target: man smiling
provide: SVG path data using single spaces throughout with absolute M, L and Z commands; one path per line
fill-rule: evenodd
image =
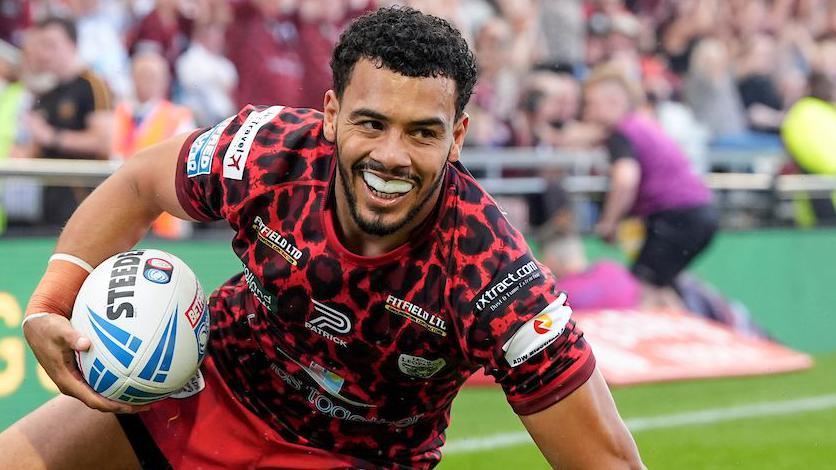
M 533 259 L 523 237 L 504 218 L 500 209 L 458 162 L 469 119 L 463 112 L 477 76 L 473 56 L 458 32 L 443 20 L 408 9 L 382 9 L 357 20 L 343 35 L 332 56 L 334 88 L 325 95 L 323 112 L 277 106 L 245 109 L 217 126 L 174 139 L 137 155 L 96 191 L 71 219 L 58 244 L 59 259 L 52 261 L 26 312 L 56 314 L 31 317 L 23 329 L 37 358 L 66 396 L 56 398 L 0 435 L 0 467 L 108 465 L 124 468 L 431 468 L 439 462 L 452 401 L 469 375 L 482 368 L 501 384 L 511 405 L 551 464 L 565 468 L 641 468 L 636 446 L 617 413 L 609 391 L 551 273 Z M 195 220 L 227 220 L 235 233 L 232 246 L 244 269 L 212 294 L 209 302 L 212 329 L 203 389 L 186 398 L 168 399 L 140 409 L 104 400 L 85 384 L 72 363 L 72 352 L 90 347 L 65 318 L 90 264 L 133 246 L 160 210 Z

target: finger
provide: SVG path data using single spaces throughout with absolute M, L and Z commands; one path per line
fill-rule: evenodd
M 82 336 L 80 332 L 72 327 L 68 322 L 61 333 L 61 337 L 65 347 L 77 351 L 85 351 L 90 348 L 91 342 L 87 337 Z
M 126 405 L 122 405 L 107 399 L 93 390 L 82 377 L 80 372 L 76 369 L 74 365 L 70 365 L 65 360 L 63 363 L 55 364 L 48 373 L 61 392 L 66 395 L 71 396 L 81 401 L 87 406 L 101 411 L 114 412 L 125 410 Z
M 88 351 L 92 344 L 89 338 L 79 335 L 72 344 L 72 349 L 76 351 Z
M 80 397 L 76 397 L 92 408 L 98 409 L 102 411 L 112 411 L 118 413 L 134 413 L 142 411 L 146 411 L 149 407 L 146 405 L 143 406 L 131 405 L 115 401 L 101 395 L 92 388 L 83 376 L 82 372 L 77 366 L 74 353 L 68 351 L 64 359 L 64 371 L 92 395 L 89 396 L 96 396 L 95 402 L 85 400 Z M 100 403 L 107 403 L 107 409 L 100 408 Z

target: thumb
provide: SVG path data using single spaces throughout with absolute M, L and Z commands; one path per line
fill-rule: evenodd
M 82 336 L 77 330 L 72 330 L 65 334 L 64 338 L 69 347 L 76 351 L 86 351 L 91 347 L 91 342 L 89 338 Z
M 74 343 L 71 343 L 74 350 L 79 351 L 87 351 L 91 345 L 91 341 L 86 337 L 79 335 L 76 339 Z

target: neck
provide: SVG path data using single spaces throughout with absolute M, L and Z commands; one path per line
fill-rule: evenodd
M 75 60 L 72 64 L 69 64 L 61 70 L 56 72 L 56 76 L 60 82 L 66 82 L 76 77 L 80 72 L 81 68 Z

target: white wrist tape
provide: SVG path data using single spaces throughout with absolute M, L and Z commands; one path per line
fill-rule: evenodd
M 54 260 L 60 260 L 70 262 L 84 269 L 89 273 L 92 273 L 93 268 L 90 264 L 83 260 L 75 256 L 63 253 L 57 253 L 52 255 L 49 259 L 50 262 Z
M 30 314 L 24 317 L 23 321 L 21 323 L 21 329 L 23 328 L 28 321 L 38 318 L 40 318 L 52 315 L 57 315 L 59 314 L 47 313 L 33 313 L 35 314 Z

